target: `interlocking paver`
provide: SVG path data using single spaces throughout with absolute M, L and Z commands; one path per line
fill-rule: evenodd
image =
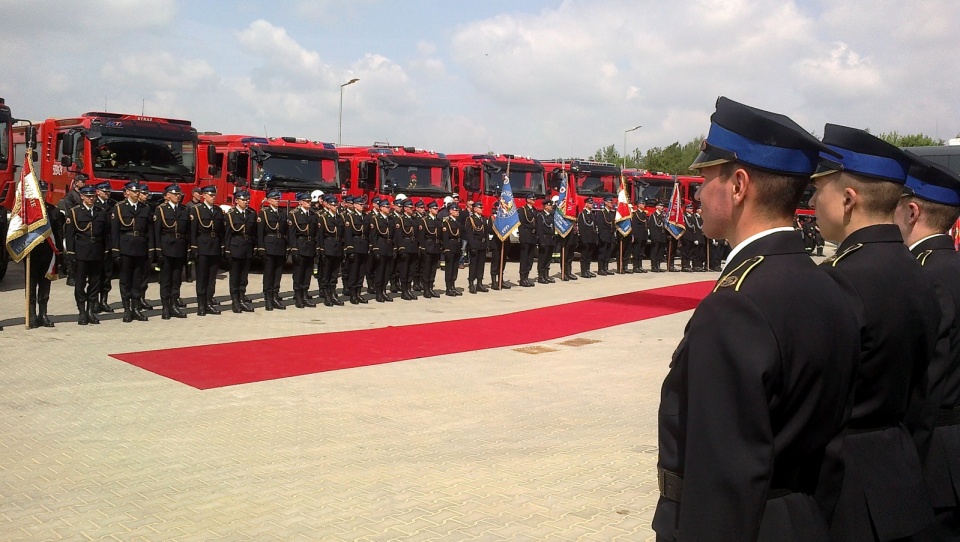
M 656 499 L 656 412 L 660 384 L 689 312 L 537 344 L 554 350 L 534 356 L 503 348 L 200 391 L 108 358 L 110 353 L 486 316 L 713 277 L 709 274 L 626 275 L 438 300 L 280 311 L 214 316 L 124 324 L 113 314 L 98 326 L 76 326 L 71 293 L 62 281 L 54 284 L 51 308 L 57 328 L 26 331 L 13 319 L 22 305 L 21 268 L 13 265 L 0 287 L 0 387 L 0 540 L 349 540 L 640 540 L 653 537 L 649 525 Z M 569 338 L 586 339 L 580 347 L 560 344 Z M 510 263 L 507 276 L 517 276 L 516 264 Z M 217 291 L 228 291 L 222 274 Z M 439 336 L 412 340 L 457 340 Z M 577 318 L 560 310 L 557 317 Z

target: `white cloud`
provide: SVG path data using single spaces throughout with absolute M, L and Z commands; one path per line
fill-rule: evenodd
M 179 59 L 169 52 L 159 52 L 150 54 L 130 54 L 121 56 L 117 61 L 104 63 L 100 74 L 109 85 L 130 86 L 158 89 L 186 89 L 203 90 L 213 81 L 217 80 L 217 74 L 213 67 L 203 59 Z

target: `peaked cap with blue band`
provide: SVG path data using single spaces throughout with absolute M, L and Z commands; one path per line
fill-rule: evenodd
M 833 150 L 826 146 L 787 116 L 758 109 L 737 102 L 721 96 L 716 103 L 716 110 L 711 117 L 711 126 L 707 137 L 701 144 L 701 151 L 689 169 L 697 169 L 729 162 L 738 162 L 765 170 L 786 175 L 809 176 L 815 172 L 820 162 L 820 153 L 835 154 Z
M 935 203 L 953 207 L 960 207 L 960 176 L 947 168 L 941 165 L 915 155 L 906 151 L 912 161 L 905 183 L 904 192 L 916 197 Z
M 912 161 L 906 153 L 897 147 L 863 130 L 832 124 L 825 124 L 823 142 L 839 155 L 839 159 L 824 157 L 823 163 L 814 176 L 818 177 L 840 171 L 846 171 L 869 179 L 893 182 L 899 184 L 904 183 Z

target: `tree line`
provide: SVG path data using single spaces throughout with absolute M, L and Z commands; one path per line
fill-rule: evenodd
M 640 169 L 671 174 L 690 174 L 688 167 L 694 160 L 700 151 L 700 146 L 705 136 L 701 135 L 686 143 L 682 144 L 678 141 L 664 147 L 654 147 L 643 152 L 639 149 L 635 149 L 625 157 L 619 153 L 616 145 L 612 144 L 597 150 L 590 158 L 592 160 L 613 163 L 629 169 Z M 902 134 L 895 131 L 887 133 L 881 133 L 878 137 L 899 147 L 934 146 L 944 145 L 946 141 L 920 133 L 914 134 Z

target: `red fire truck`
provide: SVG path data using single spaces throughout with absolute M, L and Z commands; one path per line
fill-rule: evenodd
M 195 161 L 197 133 L 189 121 L 145 116 L 98 112 L 90 112 L 75 118 L 48 119 L 36 125 L 38 159 L 35 165 L 40 179 L 50 184 L 49 202 L 56 203 L 68 192 L 75 177 L 82 175 L 88 184 L 97 184 L 106 181 L 110 183 L 112 197 L 122 199 L 122 188 L 129 180 L 147 184 L 157 200 L 167 184 L 179 183 L 188 194 L 196 182 Z M 15 154 L 21 160 L 25 153 L 27 125 L 16 125 L 13 131 Z
M 199 141 L 198 162 L 208 167 L 198 174 L 199 186 L 215 185 L 218 189 L 217 203 L 232 204 L 235 189 L 247 189 L 251 195 L 250 205 L 258 209 L 267 192 L 274 189 L 281 191 L 281 206 L 296 206 L 297 193 L 319 190 L 326 194 L 340 195 L 341 186 L 337 150 L 333 144 L 292 137 L 278 137 L 270 138 L 242 135 L 225 135 L 217 133 L 201 133 Z
M 451 182 L 451 164 L 445 154 L 411 147 L 393 146 L 383 143 L 376 143 L 372 146 L 344 146 L 337 149 L 341 159 L 341 176 L 350 195 L 366 195 L 368 200 L 377 195 L 393 198 L 400 194 L 427 202 L 436 201 L 441 204 L 444 197 L 450 195 L 453 189 Z
M 649 213 L 653 212 L 658 201 L 668 204 L 672 196 L 675 184 L 679 185 L 680 195 L 683 205 L 693 202 L 696 191 L 703 182 L 703 178 L 698 176 L 678 176 L 662 173 L 656 173 L 635 169 L 624 169 L 623 173 L 626 183 L 631 203 L 635 205 L 643 205 Z
M 621 170 L 619 166 L 609 163 L 575 159 L 568 160 L 548 160 L 542 161 L 551 195 L 558 194 L 561 184 L 561 172 L 566 172 L 568 176 L 568 213 L 574 217 L 582 208 L 585 198 L 604 198 L 608 196 L 616 197 L 619 189 Z
M 482 202 L 484 215 L 490 216 L 494 202 L 500 199 L 503 174 L 509 170 L 510 185 L 517 207 L 525 206 L 527 198 L 533 198 L 538 206 L 542 205 L 539 201 L 546 195 L 546 188 L 543 165 L 537 160 L 531 158 L 509 154 L 449 154 L 449 158 L 453 167 L 453 184 L 463 203 L 469 200 Z
M 12 209 L 15 196 L 14 170 L 15 164 L 12 137 L 12 129 L 14 121 L 9 107 L 5 105 L 4 99 L 0 97 L 0 202 L 3 206 L 0 211 L 4 215 L 0 217 L 0 242 L 5 243 L 6 239 L 8 219 L 7 215 Z M 0 246 L 0 280 L 4 277 L 8 266 L 9 256 L 6 250 Z

